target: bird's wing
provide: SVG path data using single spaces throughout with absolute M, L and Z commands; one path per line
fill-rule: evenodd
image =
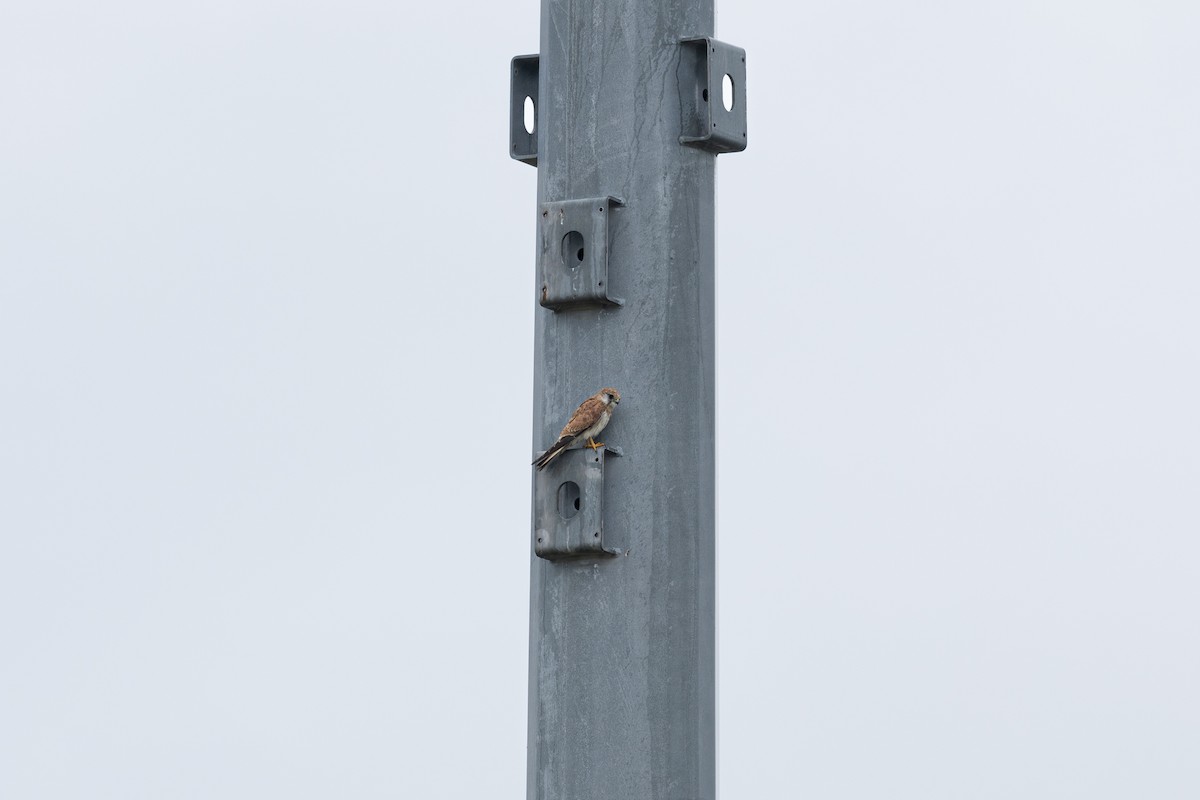
M 591 397 L 583 402 L 580 407 L 576 410 L 560 434 L 560 439 L 567 437 L 574 437 L 591 427 L 600 419 L 606 406 L 598 397 Z

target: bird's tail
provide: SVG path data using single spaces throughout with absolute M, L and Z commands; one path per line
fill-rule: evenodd
M 546 466 L 565 449 L 570 442 L 570 437 L 562 437 L 552 446 L 533 462 L 539 471 Z

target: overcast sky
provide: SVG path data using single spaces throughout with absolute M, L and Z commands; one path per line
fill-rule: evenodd
M 34 2 L 0 2 L 0 796 L 7 798 L 453 798 L 520 798 L 525 790 L 535 171 L 507 157 L 508 58 L 538 50 L 538 3 Z M 720 783 L 725 799 L 1195 798 L 1200 795 L 1200 9 L 1196 2 L 782 3 L 724 3 L 717 36 L 748 50 L 749 150 L 718 160 Z

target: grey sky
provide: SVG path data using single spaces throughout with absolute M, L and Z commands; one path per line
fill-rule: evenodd
M 508 58 L 538 49 L 538 4 L 239 3 L 5 3 L 0 10 L 0 796 L 8 798 L 519 798 L 524 787 L 530 437 L 535 171 L 506 158 Z M 1200 237 L 1199 5 L 1183 2 L 835 3 L 721 5 L 718 36 L 748 50 L 750 149 L 719 160 L 720 781 L 724 798 L 1190 798 L 1200 795 L 1200 512 Z

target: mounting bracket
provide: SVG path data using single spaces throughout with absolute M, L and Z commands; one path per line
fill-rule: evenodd
M 609 295 L 608 265 L 610 220 L 614 208 L 623 205 L 620 198 L 607 196 L 545 203 L 540 205 L 539 222 L 540 243 L 539 260 L 539 302 L 544 307 L 556 310 L 582 306 L 620 306 L 624 301 Z
M 606 457 L 621 455 L 617 448 L 601 446 L 596 451 L 586 447 L 565 451 L 542 470 L 535 472 L 534 501 L 535 512 L 534 549 L 537 556 L 550 560 L 596 556 L 604 557 L 619 554 L 620 550 L 605 546 L 603 536 L 603 486 Z
M 737 152 L 747 147 L 747 124 L 745 94 L 746 77 L 745 50 L 708 37 L 682 38 L 679 70 L 680 94 L 683 110 L 681 143 L 716 153 Z
M 539 54 L 513 57 L 511 64 L 510 133 L 510 155 L 514 159 L 537 167 L 537 117 L 539 106 Z M 527 130 L 525 122 L 525 106 L 527 100 L 532 103 L 532 130 Z

